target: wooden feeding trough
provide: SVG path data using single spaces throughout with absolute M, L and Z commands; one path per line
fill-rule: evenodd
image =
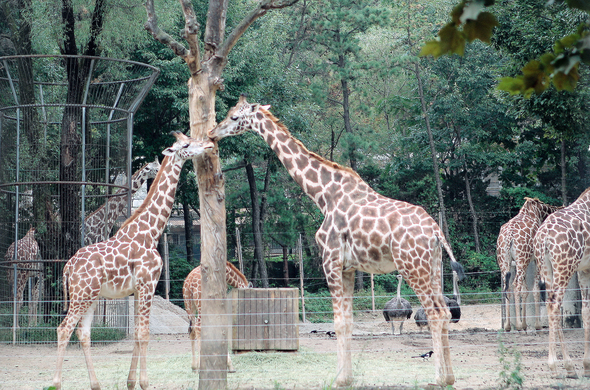
M 299 316 L 299 290 L 295 288 L 274 288 L 268 289 L 254 288 L 252 289 L 235 289 L 231 290 L 232 304 L 232 351 L 249 351 L 254 350 L 263 351 L 267 350 L 284 351 L 294 351 L 299 349 L 299 332 L 298 328 Z

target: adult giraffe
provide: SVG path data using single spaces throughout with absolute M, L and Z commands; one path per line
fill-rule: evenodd
M 247 129 L 259 133 L 274 151 L 289 173 L 321 210 L 325 218 L 315 237 L 323 255 L 323 267 L 332 298 L 337 345 L 338 368 L 336 386 L 347 386 L 352 382 L 351 343 L 353 315 L 352 304 L 355 270 L 370 273 L 389 273 L 397 269 L 419 298 L 431 324 L 436 380 L 439 385 L 452 385 L 455 380 L 452 369 L 448 339 L 448 329 L 451 316 L 443 298 L 441 281 L 442 247 L 449 253 L 452 268 L 463 276 L 462 266 L 454 259 L 451 249 L 438 225 L 421 207 L 404 202 L 387 198 L 375 192 L 352 170 L 325 159 L 305 148 L 268 110 L 269 106 L 248 103 L 242 95 L 237 105 L 230 110 L 226 119 L 208 133 L 213 140 L 244 133 Z
M 191 365 L 193 372 L 197 372 L 200 367 L 200 360 L 197 359 L 197 350 L 200 359 L 201 343 L 201 309 L 202 277 L 201 266 L 198 266 L 189 273 L 184 282 L 183 287 L 183 297 L 189 321 L 189 336 L 191 341 L 192 361 Z M 232 264 L 226 261 L 226 280 L 227 284 L 235 288 L 247 288 L 250 286 L 246 277 Z M 228 355 L 227 361 L 228 371 L 235 372 L 229 353 Z
M 31 227 L 25 236 L 10 245 L 5 255 L 5 262 L 16 262 L 16 294 L 14 297 L 16 306 L 15 310 L 17 317 L 15 328 L 19 328 L 18 318 L 24 299 L 24 292 L 27 282 L 31 276 L 37 278 L 32 290 L 32 300 L 28 303 L 29 307 L 28 311 L 29 317 L 29 326 L 37 326 L 37 308 L 41 291 L 43 291 L 43 268 L 41 262 L 35 262 L 40 259 L 39 252 L 39 247 L 35 237 L 36 228 Z M 14 266 L 10 266 L 7 270 L 9 289 L 14 292 L 15 275 L 14 274 Z
M 109 238 L 114 225 L 117 219 L 124 214 L 128 203 L 128 193 L 127 189 L 119 189 L 107 202 L 90 214 L 84 220 L 84 230 L 85 234 L 84 241 L 84 245 L 89 245 L 103 241 Z M 146 164 L 133 174 L 131 184 L 131 195 L 135 194 L 148 179 L 154 179 L 160 168 L 160 164 L 157 157 L 154 161 Z
M 567 377 L 578 378 L 575 369 L 564 342 L 561 321 L 561 307 L 565 291 L 573 274 L 577 271 L 582 300 L 582 314 L 585 331 L 585 350 L 583 364 L 585 377 L 590 377 L 590 188 L 588 188 L 572 204 L 553 213 L 542 223 L 534 239 L 534 256 L 537 262 L 541 280 L 541 290 L 545 289 L 547 296 L 546 304 L 549 324 L 549 350 L 548 363 L 553 375 L 557 374 L 557 363 L 556 344 L 560 342 Z
M 525 202 L 517 215 L 501 226 L 497 241 L 497 262 L 501 272 L 502 294 L 506 309 L 506 317 L 504 325 L 504 331 L 511 331 L 510 295 L 514 295 L 515 319 L 516 329 L 520 331 L 527 329 L 526 316 L 526 300 L 528 296 L 525 283 L 526 271 L 533 256 L 533 240 L 540 225 L 548 216 L 561 207 L 546 204 L 536 198 L 525 197 Z M 537 330 L 541 329 L 539 301 L 538 294 L 535 290 L 534 296 L 535 300 L 535 326 Z M 511 275 L 510 269 L 514 260 L 516 272 L 513 283 L 513 294 L 508 293 L 510 289 L 509 283 Z M 538 281 L 538 272 L 536 272 L 534 281 Z
M 213 143 L 194 140 L 179 132 L 173 132 L 177 142 L 162 152 L 165 156 L 160 169 L 143 203 L 125 222 L 113 237 L 105 241 L 81 248 L 66 264 L 63 271 L 64 295 L 67 307 L 69 292 L 70 304 L 65 318 L 57 329 L 58 341 L 57 368 L 52 384 L 57 390 L 61 388 L 64 354 L 72 332 L 81 319 L 77 332 L 86 360 L 92 390 L 101 389 L 94 371 L 90 353 L 90 333 L 93 316 L 99 296 L 110 298 L 121 298 L 135 294 L 135 340 L 131 364 L 127 384 L 129 389 L 135 388 L 137 363 L 140 359 L 140 387 L 145 390 L 148 388 L 146 365 L 147 346 L 149 339 L 149 318 L 152 301 L 162 266 L 162 260 L 156 247 L 170 215 L 182 166 L 187 159 L 200 155 L 213 149 Z

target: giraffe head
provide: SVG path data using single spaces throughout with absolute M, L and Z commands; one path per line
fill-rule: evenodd
M 258 120 L 257 115 L 261 109 L 266 110 L 270 109 L 270 105 L 261 105 L 257 103 L 251 104 L 246 101 L 245 95 L 241 95 L 236 106 L 230 109 L 226 118 L 214 128 L 210 130 L 208 134 L 211 139 L 217 141 L 228 136 L 233 136 L 242 134 L 252 128 L 253 124 Z
M 143 173 L 145 173 L 147 177 L 147 178 L 152 179 L 156 176 L 160 168 L 160 164 L 157 156 L 156 156 L 154 161 L 146 164 L 142 169 Z
M 166 156 L 174 156 L 183 161 L 213 150 L 214 146 L 213 142 L 209 141 L 199 141 L 185 135 L 177 130 L 170 133 L 176 138 L 176 142 L 170 147 L 165 149 L 162 153 Z

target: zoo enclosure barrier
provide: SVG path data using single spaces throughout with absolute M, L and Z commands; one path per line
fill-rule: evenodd
M 135 114 L 157 77 L 159 70 L 152 66 L 132 61 L 84 56 L 29 55 L 0 57 L 0 254 L 6 254 L 12 244 L 15 248 L 12 258 L 4 256 L 0 271 L 0 328 L 4 329 L 10 324 L 13 343 L 28 330 L 27 318 L 10 314 L 17 302 L 27 298 L 16 297 L 12 288 L 8 288 L 7 280 L 30 276 L 43 282 L 39 293 L 40 309 L 38 330 L 42 333 L 44 325 L 54 332 L 55 322 L 59 320 L 63 298 L 60 290 L 62 265 L 82 246 L 109 237 L 114 227 L 110 206 L 124 203 L 123 217 L 130 215 L 133 123 Z M 30 228 L 35 228 L 34 237 L 38 247 L 35 254 L 25 255 L 27 244 L 22 239 Z M 9 337 L 0 330 L 0 340 Z M 108 304 L 100 304 L 108 312 Z M 37 283 L 30 286 L 33 291 Z

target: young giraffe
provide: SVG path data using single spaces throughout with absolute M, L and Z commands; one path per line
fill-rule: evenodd
M 189 273 L 184 282 L 183 287 L 183 296 L 186 310 L 189 320 L 189 333 L 191 342 L 192 356 L 192 362 L 191 366 L 193 371 L 198 372 L 200 365 L 200 360 L 197 359 L 197 351 L 200 358 L 201 322 L 201 266 L 198 266 Z M 227 284 L 235 288 L 249 288 L 249 283 L 245 276 L 232 264 L 228 262 L 226 264 L 226 278 Z M 230 372 L 235 372 L 230 356 L 228 353 L 227 365 Z M 195 319 L 196 312 L 198 314 Z
M 516 329 L 520 331 L 527 329 L 526 316 L 526 303 L 528 292 L 525 287 L 526 271 L 533 256 L 533 240 L 538 228 L 548 215 L 549 215 L 561 207 L 546 204 L 535 198 L 525 197 L 525 202 L 518 214 L 502 226 L 497 241 L 497 260 L 501 273 L 503 301 L 505 301 L 506 315 L 504 326 L 505 331 L 511 331 L 510 295 L 514 295 Z M 535 326 L 537 330 L 541 329 L 540 320 L 539 295 L 536 290 L 534 294 L 535 302 Z M 515 264 L 516 272 L 513 283 L 513 293 L 509 294 L 510 268 L 513 260 Z M 538 282 L 538 271 L 534 280 Z
M 590 188 L 587 188 L 574 203 L 551 214 L 543 223 L 538 230 L 534 240 L 534 256 L 537 262 L 541 280 L 541 290 L 546 289 L 547 293 L 546 303 L 549 325 L 549 352 L 548 363 L 553 375 L 557 374 L 557 365 L 556 343 L 560 343 L 565 367 L 568 378 L 578 378 L 575 369 L 564 342 L 561 321 L 561 307 L 565 291 L 572 276 L 577 271 L 582 300 L 582 314 L 585 333 L 585 350 L 583 364 L 585 377 L 590 377 Z
M 57 330 L 58 342 L 57 369 L 52 383 L 57 390 L 61 388 L 64 354 L 72 332 L 81 319 L 81 324 L 76 331 L 86 359 L 92 390 L 100 388 L 94 370 L 90 354 L 90 333 L 93 316 L 99 296 L 110 298 L 121 298 L 135 294 L 135 340 L 132 359 L 127 384 L 129 389 L 135 388 L 137 363 L 140 359 L 140 385 L 143 390 L 148 388 L 146 365 L 147 346 L 149 339 L 149 318 L 152 301 L 162 266 L 162 260 L 156 247 L 170 215 L 181 170 L 186 160 L 210 151 L 213 147 L 213 142 L 197 141 L 179 132 L 173 132 L 177 142 L 162 152 L 165 156 L 160 169 L 143 203 L 121 227 L 115 235 L 108 240 L 82 248 L 68 261 L 63 270 L 64 292 L 67 307 L 69 291 L 70 304 L 67 315 Z
M 384 197 L 373 190 L 354 171 L 327 160 L 308 150 L 268 111 L 269 106 L 249 104 L 243 95 L 236 106 L 230 110 L 226 119 L 208 133 L 210 137 L 217 140 L 229 136 L 241 134 L 250 129 L 260 134 L 274 151 L 289 173 L 321 210 L 325 218 L 315 237 L 323 255 L 323 268 L 332 297 L 337 345 L 338 364 L 336 386 L 346 386 L 352 382 L 351 343 L 353 317 L 352 312 L 352 299 L 356 269 L 368 273 L 389 273 L 397 269 L 419 298 L 430 320 L 434 351 L 436 382 L 441 385 L 452 385 L 455 380 L 452 369 L 448 339 L 448 329 L 451 316 L 443 298 L 441 281 L 442 247 L 449 253 L 452 267 L 463 277 L 462 267 L 453 257 L 451 249 L 438 225 L 421 207 Z
M 43 285 L 42 263 L 38 262 L 31 262 L 39 259 L 39 247 L 37 242 L 34 238 L 36 229 L 32 226 L 24 237 L 16 241 L 17 253 L 15 258 L 15 243 L 13 242 L 9 247 L 5 255 L 5 261 L 10 262 L 16 261 L 17 268 L 16 281 L 16 306 L 15 310 L 18 315 L 23 304 L 25 287 L 27 282 L 30 277 L 36 277 L 37 280 L 32 290 L 32 300 L 29 304 L 29 325 L 35 326 L 37 323 L 37 305 Z M 12 265 L 7 270 L 10 291 L 14 290 L 14 269 Z M 15 328 L 19 328 L 18 320 Z
M 128 204 L 127 189 L 119 189 L 106 203 L 87 216 L 84 221 L 84 244 L 89 245 L 103 241 L 108 239 L 115 223 L 119 216 L 123 215 Z M 160 167 L 157 157 L 154 161 L 146 164 L 132 175 L 131 194 L 135 194 L 148 179 L 154 179 Z M 105 214 L 108 206 L 108 210 Z

